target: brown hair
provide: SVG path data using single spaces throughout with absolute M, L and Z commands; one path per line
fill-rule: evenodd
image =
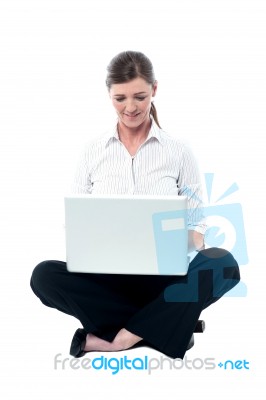
M 149 84 L 153 85 L 155 82 L 155 77 L 153 67 L 151 62 L 147 56 L 140 52 L 132 51 L 124 51 L 115 56 L 108 65 L 107 70 L 108 74 L 106 80 L 106 85 L 109 91 L 113 84 L 123 83 L 128 82 L 138 77 L 142 78 Z M 153 117 L 157 125 L 161 128 L 159 123 L 156 109 L 154 104 L 152 101 L 151 106 L 150 114 Z

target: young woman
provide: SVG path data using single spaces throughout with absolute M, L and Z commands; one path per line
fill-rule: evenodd
M 52 307 L 77 318 L 83 327 L 76 330 L 71 343 L 70 354 L 79 357 L 90 351 L 119 351 L 142 345 L 148 345 L 173 358 L 183 358 L 187 349 L 191 347 L 191 339 L 197 322 L 202 310 L 214 302 L 239 282 L 240 277 L 237 262 L 229 252 L 219 248 L 204 249 L 204 231 L 205 227 L 200 210 L 201 186 L 196 162 L 189 149 L 178 140 L 167 135 L 160 127 L 153 100 L 157 90 L 157 84 L 151 62 L 142 52 L 127 51 L 119 54 L 112 59 L 107 69 L 108 73 L 106 83 L 112 104 L 117 114 L 117 124 L 104 136 L 90 144 L 80 162 L 74 184 L 74 193 L 102 194 L 187 195 L 190 212 L 188 221 L 189 237 L 189 250 L 198 252 L 190 264 L 188 273 L 186 277 L 163 276 L 95 274 L 73 273 L 67 271 L 65 261 L 45 261 L 36 266 L 32 274 L 31 283 L 32 290 L 46 306 Z

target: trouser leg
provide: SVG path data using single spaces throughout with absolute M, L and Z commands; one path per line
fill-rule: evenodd
M 139 311 L 130 319 L 125 327 L 130 331 L 142 337 L 154 347 L 170 357 L 177 358 L 183 358 L 188 344 L 202 310 L 217 300 L 238 283 L 240 278 L 239 269 L 237 263 L 231 254 L 225 250 L 213 248 L 200 252 L 191 263 L 187 277 L 178 278 L 166 288 L 160 296 Z
M 71 273 L 67 271 L 65 262 L 49 261 L 39 264 L 32 273 L 31 288 L 44 304 L 76 317 L 81 323 L 87 332 L 93 333 L 104 339 L 111 341 L 119 330 L 123 327 L 143 338 L 151 345 L 165 354 L 175 358 L 183 358 L 189 341 L 201 311 L 219 298 L 239 282 L 239 270 L 236 262 L 230 253 L 220 249 L 211 249 L 200 252 L 190 265 L 187 277 L 171 277 L 131 276 L 119 275 Z
M 151 300 L 155 299 L 171 280 L 171 277 L 122 275 L 102 274 L 73 273 L 67 271 L 65 262 L 57 261 L 45 261 L 36 266 L 32 274 L 31 281 L 31 286 L 33 291 L 45 305 L 59 310 L 75 317 L 79 320 L 86 331 L 94 334 L 108 341 L 112 341 L 119 330 L 125 326 L 128 320 L 138 311 Z

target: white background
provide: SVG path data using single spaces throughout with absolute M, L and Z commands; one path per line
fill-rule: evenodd
M 130 2 L 126 0 L 31 0 L 0 0 L 0 130 L 1 206 L 0 210 L 1 232 L 1 391 L 4 399 L 91 398 L 148 398 L 158 399 L 162 397 L 220 399 L 235 397 L 249 399 L 263 381 L 265 348 L 264 338 L 265 314 L 262 303 L 265 282 L 264 247 L 264 162 L 265 108 L 266 32 L 264 0 L 136 0 Z M 245 359 L 250 362 L 250 370 L 186 370 L 170 370 L 168 366 L 149 375 L 142 371 L 123 371 L 114 376 L 110 371 L 54 370 L 53 357 L 58 353 L 67 358 L 71 338 L 79 323 L 75 319 L 43 306 L 30 290 L 29 281 L 32 270 L 37 263 L 45 259 L 64 259 L 64 221 L 63 198 L 70 186 L 78 156 L 85 142 L 102 134 L 115 118 L 105 87 L 106 66 L 114 55 L 127 49 L 143 51 L 152 60 L 159 84 L 156 100 L 160 123 L 167 132 L 188 142 L 196 155 L 202 172 L 215 172 L 213 199 L 217 198 L 235 181 L 240 190 L 226 199 L 225 203 L 240 202 L 243 209 L 250 264 L 241 267 L 243 279 L 248 286 L 248 296 L 244 298 L 226 298 L 204 311 L 207 328 L 204 334 L 196 334 L 196 345 L 186 354 L 190 359 L 212 357 L 217 361 Z M 117 355 L 160 357 L 159 353 L 149 349 L 138 349 Z

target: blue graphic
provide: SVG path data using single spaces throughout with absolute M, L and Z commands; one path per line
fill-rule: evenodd
M 199 207 L 195 209 L 187 209 L 187 220 L 189 225 L 192 216 L 193 220 L 201 222 L 202 217 L 206 218 L 207 229 L 205 235 L 205 249 L 218 248 L 227 250 L 233 255 L 239 266 L 248 264 L 248 256 L 243 216 L 242 208 L 239 203 L 216 205 L 217 202 L 232 194 L 238 190 L 237 184 L 233 183 L 212 205 L 202 206 L 202 201 L 188 187 L 185 192 L 188 197 L 198 201 Z M 175 250 L 179 232 L 173 229 L 163 230 L 161 224 L 163 219 L 179 218 L 181 214 L 177 211 L 167 215 L 160 212 L 154 222 L 154 229 L 159 269 L 162 274 L 166 266 L 169 274 L 174 270 L 174 265 L 169 265 L 169 260 Z M 245 284 L 237 279 L 232 279 L 226 276 L 226 265 L 225 260 L 221 259 L 229 254 L 222 251 L 217 253 L 221 260 L 217 259 L 214 267 L 212 267 L 213 285 L 213 297 L 219 297 L 223 296 L 234 297 L 242 297 L 247 295 L 247 289 Z M 193 273 L 193 260 L 190 266 L 190 274 L 177 284 L 172 285 L 166 288 L 164 292 L 164 297 L 166 302 L 197 302 L 199 293 L 199 274 L 200 270 L 209 269 L 208 262 L 204 263 L 196 273 Z M 206 173 L 205 178 L 208 201 L 210 204 L 213 184 L 214 173 Z M 213 257 L 214 252 L 204 252 L 205 258 Z M 228 260 L 228 266 L 233 261 Z
M 205 183 L 208 199 L 208 203 L 210 203 L 211 199 L 212 188 L 213 184 L 214 174 L 212 173 L 205 173 Z M 238 185 L 235 183 L 233 183 L 215 202 L 215 203 L 223 199 L 231 194 L 232 194 L 238 190 L 239 190 Z
M 214 174 L 212 173 L 206 173 L 205 176 L 205 182 L 206 188 L 208 199 L 208 203 L 210 203 L 212 189 Z
M 165 212 L 161 212 L 153 214 L 153 227 L 156 250 L 158 268 L 159 274 L 167 275 L 176 274 L 177 271 L 186 269 L 187 265 L 187 261 L 185 265 L 178 265 L 178 261 L 180 258 L 180 252 L 183 252 L 183 259 L 187 260 L 187 210 L 177 210 L 175 211 Z
M 214 227 L 208 228 L 207 232 L 208 242 L 209 243 L 213 246 L 211 247 L 221 247 L 221 246 L 225 241 L 225 235 L 224 233 L 220 234 L 220 228 L 218 227 L 212 226 Z M 205 241 L 206 243 L 206 240 Z
M 245 360 L 235 360 L 237 361 L 230 360 L 226 360 L 224 363 L 220 362 L 217 364 L 220 368 L 232 370 L 236 369 L 237 370 L 247 369 L 248 370 L 250 369 L 249 364 L 250 364 L 249 361 Z
M 246 265 L 248 262 L 248 258 L 245 233 L 243 218 L 242 208 L 240 204 L 236 203 L 237 204 L 232 204 L 208 206 L 203 209 L 203 213 L 207 220 L 207 230 L 205 234 L 205 244 L 209 247 L 216 247 L 225 248 L 232 253 L 232 254 L 237 261 L 239 265 Z M 224 232 L 224 227 L 226 227 L 227 232 Z

